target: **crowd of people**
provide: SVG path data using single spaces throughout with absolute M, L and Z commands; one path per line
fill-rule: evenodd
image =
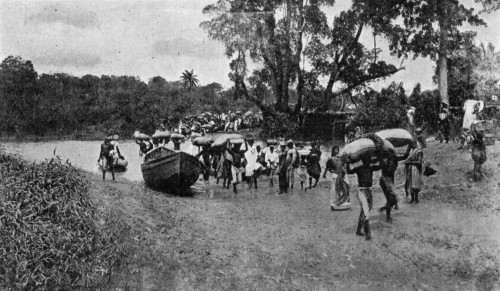
M 192 133 L 198 133 L 204 135 L 207 133 L 216 132 L 220 132 L 237 131 L 241 129 L 245 129 L 258 128 L 261 124 L 263 120 L 262 112 L 254 112 L 250 110 L 245 112 L 239 111 L 232 112 L 231 110 L 226 113 L 217 113 L 205 112 L 199 115 L 190 115 L 183 118 L 174 126 L 167 120 L 163 120 L 160 124 L 160 130 L 168 130 L 188 136 Z
M 386 213 L 386 222 L 392 222 L 391 211 L 399 209 L 397 196 L 395 190 L 395 173 L 401 161 L 404 165 L 404 191 L 410 203 L 419 203 L 419 195 L 423 185 L 423 177 L 436 173 L 424 159 L 423 149 L 427 146 L 424 133 L 425 125 L 417 126 L 414 123 L 415 108 L 409 108 L 407 115 L 408 119 L 407 128 L 415 140 L 408 145 L 405 153 L 399 156 L 394 150 L 388 151 L 384 150 L 384 141 L 375 134 L 363 134 L 363 129 L 358 127 L 346 137 L 346 143 L 361 138 L 370 138 L 378 148 L 371 157 L 364 157 L 357 163 L 344 156 L 340 156 L 339 146 L 333 146 L 323 171 L 320 163 L 322 155 L 319 144 L 312 141 L 310 149 L 306 150 L 301 142 L 286 141 L 282 138 L 275 140 L 268 140 L 262 145 L 256 144 L 254 138 L 250 136 L 239 140 L 230 140 L 223 146 L 202 145 L 199 149 L 193 143 L 187 152 L 199 159 L 206 190 L 213 196 L 209 179 L 214 178 L 217 185 L 222 180 L 222 187 L 227 189 L 231 186 L 235 196 L 241 184 L 246 183 L 248 187 L 258 189 L 262 174 L 268 176 L 270 187 L 278 186 L 278 194 L 285 194 L 296 185 L 300 185 L 300 189 L 306 191 L 317 186 L 321 177 L 330 179 L 330 210 L 346 210 L 351 208 L 350 193 L 351 183 L 348 175 L 355 175 L 357 179 L 357 197 L 360 204 L 360 212 L 356 234 L 371 240 L 369 219 L 373 204 L 372 189 L 374 172 L 381 171 L 379 184 L 386 199 L 386 204 L 378 210 Z M 486 160 L 486 151 L 482 132 L 471 126 L 475 122 L 464 119 L 464 128 L 472 136 L 471 147 L 472 158 L 474 162 L 473 174 L 474 180 L 482 177 L 481 166 Z M 186 139 L 179 125 L 179 133 L 173 133 L 168 138 L 161 136 L 136 136 L 136 143 L 139 144 L 141 156 L 159 146 L 165 146 L 171 139 L 175 150 L 180 150 L 180 144 Z M 100 160 L 112 165 L 120 155 L 117 141 L 118 137 L 110 137 L 101 146 Z M 441 142 L 449 140 L 448 110 L 444 108 L 439 116 L 439 128 L 442 135 Z M 190 131 L 191 141 L 202 134 Z M 478 105 L 473 105 L 472 114 L 478 114 Z M 240 122 L 230 118 L 228 122 Z

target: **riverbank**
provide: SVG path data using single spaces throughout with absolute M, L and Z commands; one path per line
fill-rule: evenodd
M 113 277 L 109 288 L 134 288 L 138 290 L 412 290 L 499 290 L 500 232 L 499 176 L 500 144 L 488 147 L 488 162 L 483 166 L 486 179 L 482 182 L 471 182 L 467 173 L 472 169 L 470 154 L 467 150 L 456 150 L 456 144 L 434 144 L 425 150 L 426 156 L 437 168 L 438 174 L 426 180 L 420 204 L 407 204 L 399 182 L 403 181 L 399 171 L 396 179 L 401 210 L 393 212 L 394 224 L 385 223 L 385 216 L 374 211 L 372 219 L 373 240 L 368 242 L 354 235 L 359 208 L 355 196 L 355 186 L 350 195 L 354 210 L 334 213 L 329 208 L 329 183 L 323 179 L 317 188 L 305 192 L 295 188 L 287 195 L 276 195 L 277 189 L 269 187 L 267 177 L 261 177 L 258 191 L 239 184 L 239 192 L 236 196 L 217 185 L 212 185 L 213 197 L 206 193 L 188 197 L 178 197 L 150 190 L 141 182 L 131 182 L 121 179 L 103 182 L 98 175 L 86 174 L 91 186 L 91 195 L 102 212 L 121 208 L 124 222 L 131 227 L 132 250 L 126 264 Z M 374 187 L 374 209 L 385 204 L 380 188 Z

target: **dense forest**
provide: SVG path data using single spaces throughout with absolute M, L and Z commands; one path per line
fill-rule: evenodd
M 0 65 L 0 136 L 5 137 L 45 136 L 57 138 L 93 139 L 116 133 L 128 138 L 136 129 L 151 134 L 165 119 L 170 128 L 175 127 L 181 118 L 206 112 L 221 113 L 239 110 L 260 110 L 257 105 L 236 87 L 225 89 L 218 83 L 200 85 L 196 75 L 188 69 L 180 75 L 179 80 L 168 81 L 160 76 L 152 77 L 147 84 L 137 77 L 127 76 L 88 75 L 78 77 L 60 73 L 38 75 L 32 62 L 18 57 L 8 56 Z M 393 83 L 379 91 L 368 88 L 356 94 L 345 94 L 333 100 L 329 108 L 338 111 L 353 110 L 355 114 L 351 124 L 367 128 L 396 127 L 404 123 L 406 110 L 410 105 L 417 108 L 416 122 L 428 124 L 430 129 L 435 128 L 440 106 L 439 90 L 421 92 L 419 83 L 411 92 L 405 92 L 402 84 Z M 467 98 L 487 99 L 498 91 L 492 80 L 494 76 L 483 76 L 485 71 L 489 72 L 500 63 L 498 54 L 493 46 L 469 46 L 462 54 L 456 54 L 449 59 L 450 72 L 450 104 L 459 108 Z M 303 128 L 307 123 L 292 123 L 285 115 L 275 112 L 274 116 L 264 119 L 263 132 L 269 135 L 294 136 L 302 137 Z M 304 113 L 315 114 L 313 110 L 323 104 L 311 98 L 301 106 Z M 276 102 L 274 95 L 264 87 L 258 89 L 264 103 L 271 104 Z M 297 101 L 297 92 L 290 88 L 289 95 L 291 104 Z M 308 129 L 306 136 L 321 135 Z
M 47 74 L 37 74 L 32 61 L 10 56 L 4 60 L 0 66 L 0 132 L 2 136 L 48 135 L 53 136 L 71 136 L 75 138 L 93 138 L 115 133 L 121 134 L 125 137 L 130 136 L 137 129 L 151 134 L 163 120 L 167 120 L 169 126 L 175 126 L 182 117 L 207 111 L 218 113 L 239 110 L 255 109 L 253 103 L 245 100 L 232 88 L 225 89 L 218 83 L 197 86 L 188 82 L 181 78 L 184 74 L 177 81 L 167 81 L 159 76 L 151 78 L 147 84 L 137 77 L 127 76 L 88 75 L 77 77 L 61 73 Z

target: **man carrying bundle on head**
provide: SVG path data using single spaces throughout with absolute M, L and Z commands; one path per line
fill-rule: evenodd
M 381 169 L 380 165 L 376 165 L 372 164 L 372 155 L 365 155 L 361 157 L 362 164 L 359 166 L 352 169 L 349 163 L 346 166 L 347 174 L 356 174 L 358 179 L 358 198 L 361 208 L 360 214 L 358 220 L 358 224 L 356 232 L 356 235 L 362 236 L 365 235 L 367 241 L 371 239 L 371 232 L 369 222 L 370 213 L 369 213 L 373 206 L 373 199 L 371 191 L 373 184 L 373 172 Z M 377 135 L 370 133 L 360 137 L 371 139 L 375 145 L 375 151 L 374 155 L 377 161 L 382 159 L 384 152 L 384 141 Z M 365 232 L 363 235 L 362 231 L 363 227 Z
M 398 163 L 400 161 L 406 160 L 408 157 L 412 148 L 411 146 L 408 146 L 408 149 L 404 156 L 398 157 L 394 151 L 387 153 L 383 157 L 380 162 L 381 166 L 381 177 L 379 183 L 386 199 L 386 205 L 380 208 L 379 211 L 386 210 L 386 222 L 392 222 L 391 213 L 392 208 L 398 209 L 398 202 L 397 197 L 394 190 L 394 183 L 395 173 L 397 169 Z
M 242 164 L 243 160 L 243 154 L 240 149 L 241 144 L 237 143 L 235 143 L 232 149 L 227 148 L 226 150 L 231 156 L 230 163 L 231 161 L 231 170 L 233 187 L 233 191 L 236 195 L 237 189 L 236 185 L 240 183 L 242 180 L 242 173 L 244 169 Z

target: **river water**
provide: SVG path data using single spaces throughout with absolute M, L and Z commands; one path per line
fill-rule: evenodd
M 101 172 L 98 166 L 97 161 L 99 155 L 101 142 L 97 141 L 52 141 L 50 142 L 8 142 L 0 144 L 4 146 L 7 152 L 18 154 L 27 160 L 40 162 L 53 157 L 54 153 L 64 161 L 68 160 L 73 165 L 86 171 L 97 173 Z M 120 141 L 120 150 L 122 154 L 128 161 L 128 166 L 126 172 L 116 173 L 117 177 L 121 177 L 130 181 L 143 181 L 141 169 L 142 158 L 139 155 L 139 146 L 133 141 Z M 323 170 L 330 153 L 324 148 L 320 148 L 323 152 L 321 159 L 322 168 Z M 181 150 L 186 151 L 192 146 L 189 140 L 181 144 Z M 169 143 L 166 147 L 173 148 L 173 144 Z M 258 141 L 256 143 L 262 146 L 262 142 Z
M 52 142 L 12 142 L 2 143 L 7 152 L 13 153 L 21 155 L 25 159 L 31 161 L 41 161 L 52 158 L 55 150 L 55 155 L 60 157 L 64 161 L 68 160 L 73 165 L 84 170 L 95 173 L 101 173 L 97 163 L 100 151 L 100 141 L 54 141 Z M 142 159 L 139 155 L 139 146 L 133 141 L 122 141 L 120 144 L 120 150 L 122 154 L 128 161 L 128 166 L 126 172 L 117 173 L 116 175 L 131 181 L 143 181 L 140 164 L 142 163 Z M 189 141 L 181 144 L 181 150 L 186 150 L 192 145 Z M 167 146 L 173 148 L 173 143 Z

